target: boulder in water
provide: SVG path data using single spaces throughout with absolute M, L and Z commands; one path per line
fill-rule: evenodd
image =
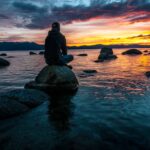
M 75 75 L 72 71 L 72 70 L 65 66 L 58 66 L 55 65 L 51 66 L 47 66 L 42 69 L 36 78 L 35 81 L 30 82 L 25 85 L 25 88 L 36 89 L 37 89 L 48 92 L 58 91 L 63 92 L 67 92 L 76 91 L 78 88 L 78 81 Z
M 31 55 L 36 55 L 36 53 L 31 51 L 31 52 L 28 53 Z
M 124 55 L 141 55 L 142 53 L 140 50 L 136 49 L 132 49 L 128 50 L 122 53 Z
M 0 58 L 0 67 L 7 66 L 11 65 L 10 64 L 8 61 L 2 58 Z
M 116 59 L 117 57 L 117 56 L 113 54 L 113 52 L 112 48 L 105 47 L 101 49 L 100 54 L 98 58 L 99 61 L 98 62 L 100 61 L 101 62 L 105 60 L 107 60 Z

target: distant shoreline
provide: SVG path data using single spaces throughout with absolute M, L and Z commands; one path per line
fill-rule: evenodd
M 44 45 L 40 45 L 36 43 L 32 42 L 0 42 L 0 51 L 23 51 L 27 50 L 25 51 L 36 50 L 34 51 L 40 50 L 44 50 Z M 150 45 L 140 45 L 136 44 L 124 45 L 123 44 L 119 45 L 120 44 L 116 45 L 107 45 L 97 44 L 99 45 L 95 45 L 85 46 L 87 45 L 79 46 L 72 46 L 68 47 L 68 49 L 73 50 L 84 49 L 82 50 L 87 49 L 99 49 L 103 47 L 119 48 L 150 48 Z

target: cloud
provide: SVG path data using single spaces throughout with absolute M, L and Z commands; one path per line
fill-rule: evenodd
M 45 9 L 44 7 L 40 7 L 36 5 L 31 3 L 19 2 L 14 2 L 13 5 L 15 8 L 22 12 L 27 13 L 36 13 L 36 12 L 41 13 L 46 10 Z
M 130 39 L 138 39 L 136 38 L 145 39 L 150 39 L 150 34 L 145 35 L 141 34 L 140 35 L 129 37 L 127 38 Z
M 58 21 L 64 24 L 69 24 L 75 21 L 82 21 L 80 22 L 94 18 L 107 18 L 124 17 L 124 21 L 131 23 L 146 21 L 150 21 L 150 1 L 148 0 L 93 0 L 61 0 L 61 2 L 58 0 L 39 0 L 35 1 L 31 0 L 26 0 L 26 2 L 22 2 L 18 0 L 6 0 L 6 2 L 0 2 L 1 5 L 2 3 L 3 9 L 4 14 L 0 14 L 0 19 L 3 19 L 4 25 L 5 21 L 4 21 L 10 13 L 11 14 L 11 18 L 9 22 L 8 21 L 5 23 L 9 24 L 9 23 L 13 25 L 14 26 L 25 28 L 34 29 L 44 29 L 49 27 L 52 22 L 57 21 Z
M 0 20 L 7 19 L 9 19 L 9 17 L 3 14 L 0 14 Z

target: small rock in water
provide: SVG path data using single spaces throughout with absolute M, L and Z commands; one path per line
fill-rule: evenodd
M 97 73 L 97 71 L 95 70 L 83 70 L 83 72 L 88 73 Z
M 136 49 L 132 49 L 128 50 L 122 53 L 124 55 L 141 55 L 142 53 L 140 50 Z
M 149 51 L 147 50 L 143 51 L 146 53 Z
M 44 51 L 42 51 L 38 53 L 40 54 L 38 55 L 44 55 Z
M 10 64 L 8 61 L 2 58 L 0 58 L 0 67 L 7 66 L 11 65 Z
M 84 53 L 80 54 L 76 55 L 78 56 L 88 56 L 88 54 Z
M 0 56 L 7 56 L 7 54 L 6 53 L 2 53 L 1 55 L 0 53 Z
M 36 53 L 34 52 L 29 52 L 30 55 L 36 55 Z
M 150 76 L 150 71 L 149 71 L 144 74 L 149 78 Z

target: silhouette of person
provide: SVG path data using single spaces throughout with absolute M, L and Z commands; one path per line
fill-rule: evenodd
M 49 31 L 48 35 L 45 40 L 45 50 L 44 54 L 45 60 L 48 65 L 67 65 L 67 63 L 71 62 L 73 60 L 73 56 L 72 55 L 68 55 L 67 52 L 66 39 L 64 35 L 60 32 L 60 24 L 58 22 L 54 22 L 53 24 L 52 22 L 52 27 L 51 31 Z

